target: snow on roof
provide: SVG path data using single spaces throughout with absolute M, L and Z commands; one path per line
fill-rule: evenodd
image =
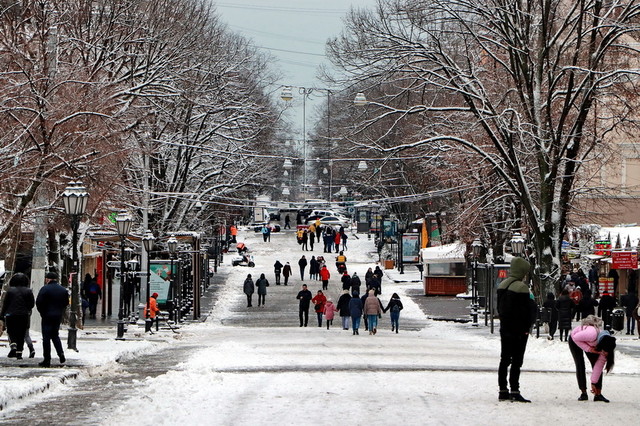
M 615 227 L 601 227 L 598 233 L 598 238 L 603 240 L 608 238 L 610 234 L 611 244 L 615 244 L 619 234 L 622 247 L 620 248 L 625 248 L 626 243 L 628 237 L 630 240 L 631 247 L 637 247 L 640 242 L 640 226 L 619 226 Z
M 430 247 L 421 249 L 421 256 L 425 264 L 448 263 L 464 262 L 465 260 L 466 245 L 457 241 L 456 243 L 448 244 L 442 246 Z

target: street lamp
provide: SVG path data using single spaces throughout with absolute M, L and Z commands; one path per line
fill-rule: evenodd
M 401 220 L 398 223 L 398 242 L 397 240 L 398 248 L 397 252 L 398 256 L 398 268 L 400 274 L 404 274 L 403 250 L 403 246 L 402 242 L 403 236 L 406 231 L 406 223 Z
M 126 239 L 130 231 L 132 223 L 132 220 L 129 214 L 126 210 L 121 210 L 115 218 L 117 231 L 120 238 L 121 251 L 120 256 L 121 260 L 120 275 L 120 284 L 119 305 L 117 329 L 117 335 L 116 339 L 120 340 L 124 340 L 125 325 L 124 318 L 124 307 L 125 279 L 126 281 L 125 249 Z
M 81 216 L 85 213 L 89 195 L 81 182 L 70 182 L 66 188 L 62 195 L 65 212 L 71 219 L 72 237 L 72 258 L 73 262 L 72 273 L 72 290 L 70 320 L 68 332 L 68 348 L 77 351 L 77 318 L 80 307 L 79 304 L 79 288 L 80 272 L 78 256 L 78 230 Z
M 145 332 L 150 332 L 153 320 L 150 317 L 150 283 L 151 279 L 150 256 L 152 249 L 154 248 L 155 238 L 153 234 L 150 230 L 147 230 L 145 235 L 142 240 L 147 255 L 146 288 L 145 330 Z
M 472 325 L 474 326 L 478 326 L 478 286 L 477 273 L 478 259 L 481 254 L 483 247 L 482 242 L 477 237 L 471 244 L 472 249 L 472 253 L 474 260 L 472 271 L 472 308 L 471 315 L 473 320 Z
M 521 234 L 518 232 L 514 232 L 514 233 L 510 241 L 512 250 L 512 253 L 518 256 L 521 256 L 524 250 L 525 245 L 525 241 Z
M 167 242 L 168 249 L 170 253 L 170 274 L 171 280 L 170 284 L 172 289 L 173 295 L 173 308 L 174 313 L 173 318 L 176 324 L 178 323 L 179 312 L 178 309 L 178 295 L 177 282 L 174 275 L 174 256 L 177 251 L 178 242 L 174 235 L 171 235 Z
M 306 98 L 310 96 L 313 91 L 325 91 L 327 94 L 327 141 L 329 165 L 330 170 L 329 185 L 329 192 L 331 195 L 332 189 L 332 174 L 331 147 L 332 147 L 330 131 L 330 96 L 332 92 L 330 89 L 324 88 L 317 88 L 297 87 L 299 94 L 302 95 L 303 103 L 303 124 L 302 128 L 303 138 L 303 162 L 304 166 L 303 183 L 303 190 L 306 194 L 307 188 L 307 161 L 306 126 Z M 281 92 L 281 99 L 287 102 L 291 101 L 293 98 L 292 86 L 285 86 Z
M 368 166 L 366 162 L 367 161 L 361 160 L 358 165 L 358 170 L 361 171 L 367 170 Z
M 358 92 L 355 97 L 354 101 L 354 105 L 359 106 L 365 106 L 369 103 L 368 102 L 364 93 L 360 92 Z

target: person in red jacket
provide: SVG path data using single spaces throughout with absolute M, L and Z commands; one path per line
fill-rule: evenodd
M 318 327 L 322 327 L 322 321 L 325 304 L 327 300 L 326 297 L 320 289 L 317 293 L 311 300 L 314 306 L 318 321 Z
M 327 291 L 328 287 L 328 282 L 330 278 L 330 273 L 326 265 L 324 265 L 319 272 L 320 278 L 322 281 L 322 289 Z

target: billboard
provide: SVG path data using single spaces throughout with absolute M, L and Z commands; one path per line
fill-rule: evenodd
M 154 260 L 150 262 L 150 270 L 151 274 L 150 279 L 150 294 L 157 293 L 159 295 L 157 299 L 158 304 L 166 304 L 168 299 L 170 298 L 171 282 L 172 277 L 175 277 L 175 272 L 177 269 L 177 262 L 174 262 L 173 267 L 173 271 L 171 271 L 171 264 L 170 260 Z
M 638 269 L 638 260 L 636 251 L 611 251 L 612 261 L 611 269 Z
M 419 258 L 420 248 L 420 234 L 402 234 L 402 261 L 405 263 L 414 263 L 418 262 Z

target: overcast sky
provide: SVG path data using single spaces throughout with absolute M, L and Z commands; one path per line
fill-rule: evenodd
M 328 64 L 325 55 L 325 43 L 327 39 L 340 33 L 343 27 L 342 19 L 351 7 L 374 7 L 377 0 L 222 0 L 214 2 L 223 21 L 227 23 L 231 30 L 253 40 L 255 45 L 267 50 L 279 60 L 275 65 L 283 76 L 281 84 L 285 85 L 324 88 L 324 84 L 316 79 L 317 68 L 321 63 Z M 307 103 L 306 126 L 308 132 L 313 126 L 313 108 L 327 93 L 320 92 L 318 97 L 313 97 Z M 300 96 L 294 91 L 296 114 L 293 125 L 301 129 L 302 116 Z

